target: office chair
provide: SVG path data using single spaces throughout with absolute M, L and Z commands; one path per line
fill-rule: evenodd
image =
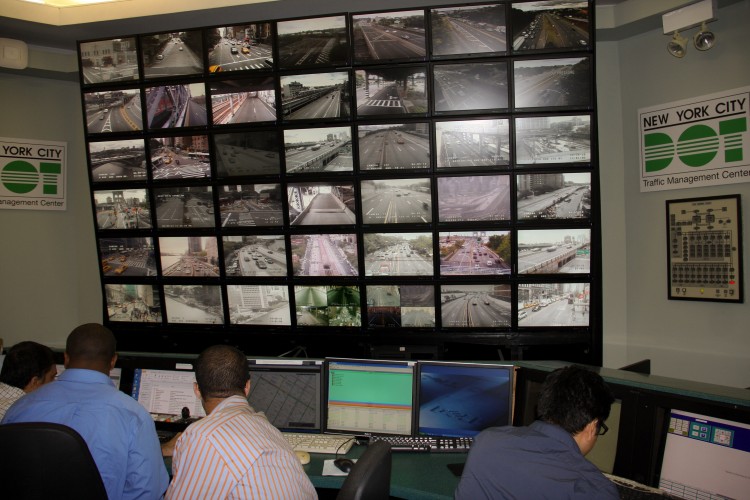
M 0 424 L 0 441 L 2 448 L 0 455 L 0 469 L 4 478 L 2 490 L 2 497 L 17 500 L 35 500 L 48 498 L 72 500 L 107 500 L 107 494 L 99 472 L 86 443 L 76 431 L 64 425 L 49 423 L 35 423 Z
M 352 468 L 344 482 L 339 493 L 335 499 L 340 500 L 375 500 L 388 499 L 390 495 L 391 466 L 392 462 L 391 447 L 387 442 L 377 441 L 369 446 Z

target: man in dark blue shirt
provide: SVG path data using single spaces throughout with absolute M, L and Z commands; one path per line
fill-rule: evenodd
M 614 396 L 599 374 L 576 366 L 570 366 L 552 372 L 544 382 L 537 406 L 538 420 L 528 427 L 498 427 L 486 429 L 476 437 L 455 495 L 455 500 L 508 499 L 619 499 L 617 488 L 584 456 L 594 447 L 598 436 L 607 431 L 606 422 Z

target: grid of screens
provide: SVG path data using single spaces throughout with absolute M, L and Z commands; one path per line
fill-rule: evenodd
M 504 337 L 524 331 L 555 344 L 555 335 L 536 335 L 565 328 L 590 343 L 601 335 L 595 313 L 599 298 L 598 205 L 591 2 L 502 2 L 381 12 L 359 12 L 300 19 L 252 20 L 210 27 L 79 42 L 80 73 L 92 200 L 107 321 L 114 330 L 156 329 L 178 335 L 187 328 L 211 325 L 236 335 L 354 331 L 371 338 L 390 333 L 413 336 L 423 343 L 439 338 Z

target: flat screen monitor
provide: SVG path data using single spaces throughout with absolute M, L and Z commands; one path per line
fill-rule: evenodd
M 181 415 L 183 407 L 188 407 L 191 417 L 202 417 L 206 415 L 201 403 L 193 390 L 195 379 L 195 372 L 184 370 L 164 370 L 140 368 L 134 370 L 131 396 L 135 399 L 151 414 L 155 417 L 169 415 L 173 416 Z
M 283 360 L 273 359 L 267 360 L 253 359 L 249 361 L 250 381 L 250 391 L 248 395 L 248 401 L 254 410 L 264 413 L 272 424 L 280 430 L 298 432 L 321 432 L 322 373 L 322 361 Z
M 750 487 L 750 425 L 743 423 L 672 409 L 668 420 L 660 474 L 659 487 L 680 498 L 747 498 Z
M 342 359 L 327 359 L 326 364 L 327 385 L 326 402 L 326 431 L 363 434 L 411 435 L 413 430 L 415 383 L 415 363 L 410 361 L 393 361 Z
M 512 421 L 513 381 L 513 367 L 508 365 L 463 363 L 419 362 L 418 367 L 418 397 L 417 434 L 425 436 L 472 437 L 488 427 L 511 425 Z

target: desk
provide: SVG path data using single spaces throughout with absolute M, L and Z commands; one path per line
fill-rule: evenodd
M 460 478 L 454 475 L 448 468 L 448 464 L 465 463 L 468 453 L 419 453 L 399 452 L 392 454 L 392 466 L 390 495 L 394 497 L 409 500 L 451 500 Z M 339 490 L 345 480 L 345 476 L 322 476 L 324 461 L 335 458 L 334 454 L 311 454 L 311 460 L 309 464 L 302 466 L 315 488 Z M 366 450 L 366 446 L 360 445 L 352 447 L 345 457 L 350 458 L 358 458 Z M 171 476 L 171 457 L 165 457 L 165 464 Z
M 392 465 L 390 493 L 392 497 L 414 500 L 451 500 L 460 478 L 455 476 L 448 468 L 447 464 L 464 463 L 468 455 L 464 453 L 420 453 L 398 452 L 392 454 Z M 311 462 L 303 467 L 315 488 L 340 489 L 346 476 L 322 476 L 324 460 L 333 459 L 335 455 L 323 454 L 311 454 Z M 357 458 L 366 450 L 366 446 L 354 446 L 345 456 L 349 458 Z

